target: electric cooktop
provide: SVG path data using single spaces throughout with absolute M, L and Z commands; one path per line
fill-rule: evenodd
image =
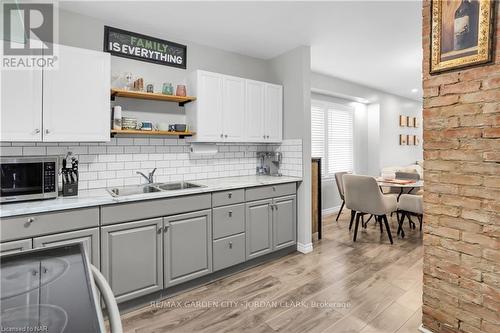
M 86 255 L 82 243 L 39 249 L 6 255 L 0 257 L 0 332 L 47 332 L 52 333 L 73 332 L 104 332 L 102 315 L 98 301 L 95 297 L 95 289 Z

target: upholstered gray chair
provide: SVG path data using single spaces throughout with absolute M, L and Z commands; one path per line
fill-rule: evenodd
M 343 175 L 348 174 L 347 172 L 339 172 L 335 173 L 335 179 L 338 190 L 339 195 L 342 201 L 341 207 L 336 218 L 336 221 L 338 221 L 339 217 L 340 216 L 342 211 L 345 204 L 344 192 L 343 179 L 342 180 Z
M 356 222 L 354 232 L 353 241 L 356 241 L 359 221 L 363 213 L 374 215 L 379 223 L 381 232 L 383 232 L 382 222 L 384 223 L 389 240 L 393 245 L 393 241 L 390 228 L 387 217 L 387 214 L 397 210 L 397 200 L 395 196 L 391 195 L 384 195 L 380 190 L 377 182 L 375 178 L 369 176 L 351 175 L 348 174 L 343 176 L 344 191 L 345 199 L 345 206 L 352 211 L 356 212 Z M 350 227 L 352 226 L 353 218 L 353 214 L 351 214 L 351 222 Z
M 423 210 L 423 198 L 421 195 L 403 194 L 400 198 L 398 204 L 398 213 L 402 214 L 398 222 L 399 222 L 398 231 L 397 233 L 399 236 L 400 232 L 403 238 L 404 236 L 403 223 L 406 217 L 407 218 L 411 229 L 412 225 L 412 222 L 409 216 L 413 215 L 417 217 L 419 221 L 420 226 L 420 230 L 422 230 Z

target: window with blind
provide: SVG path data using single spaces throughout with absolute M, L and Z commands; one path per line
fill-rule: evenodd
M 335 172 L 349 171 L 353 171 L 353 118 L 354 108 L 343 105 L 317 101 L 313 101 L 311 109 L 311 131 L 312 157 L 319 157 L 323 160 L 322 175 L 327 178 L 334 177 Z

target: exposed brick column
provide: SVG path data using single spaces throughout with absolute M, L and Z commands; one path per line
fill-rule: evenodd
M 500 37 L 500 12 L 498 4 L 496 10 L 496 55 L 493 64 L 435 75 L 429 75 L 430 39 L 430 1 L 423 1 L 423 24 L 424 152 L 425 163 L 424 224 L 424 257 L 423 322 L 424 327 L 434 332 L 500 332 Z

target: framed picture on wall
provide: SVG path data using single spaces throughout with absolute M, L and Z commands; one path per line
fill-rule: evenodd
M 415 117 L 408 117 L 408 127 L 415 127 Z
M 406 135 L 400 134 L 399 137 L 399 144 L 402 145 L 407 145 L 407 140 L 408 136 L 405 134 Z
M 400 127 L 406 127 L 407 125 L 407 116 L 401 115 L 400 115 L 399 119 L 399 123 Z
M 408 143 L 406 144 L 411 145 L 415 145 L 415 136 L 413 135 L 408 135 Z
M 430 70 L 431 74 L 453 69 L 460 68 L 486 63 L 492 61 L 493 28 L 494 0 L 469 0 L 465 1 L 437 0 L 433 0 L 431 6 L 431 55 L 430 59 L 431 63 Z

